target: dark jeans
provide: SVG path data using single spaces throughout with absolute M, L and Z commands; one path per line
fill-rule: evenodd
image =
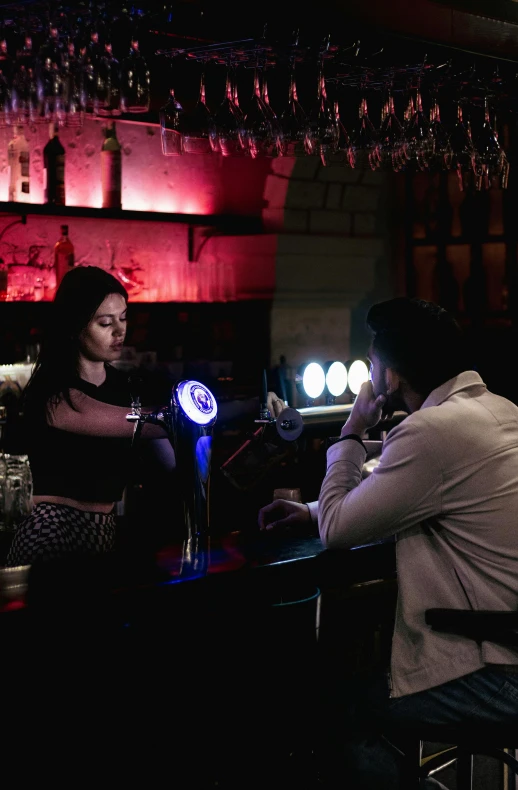
M 394 736 L 394 728 L 405 728 L 419 736 L 419 724 L 449 725 L 506 724 L 516 729 L 518 720 L 518 674 L 507 674 L 500 670 L 486 668 L 425 691 L 393 699 L 389 697 L 388 675 L 382 672 L 355 678 L 340 691 L 330 683 L 324 695 L 324 710 L 328 724 L 323 733 L 323 762 L 326 767 L 326 780 L 330 787 L 341 787 L 351 790 L 399 790 L 402 780 L 403 762 L 398 752 L 403 746 Z M 442 787 L 434 780 L 429 780 L 426 787 Z

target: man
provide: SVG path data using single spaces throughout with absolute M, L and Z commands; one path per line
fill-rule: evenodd
M 518 408 L 507 400 L 489 392 L 479 375 L 467 365 L 462 334 L 454 319 L 440 307 L 424 301 L 399 298 L 373 306 L 366 319 L 373 336 L 370 349 L 371 381 L 364 384 L 338 441 L 328 449 L 327 468 L 318 503 L 275 502 L 260 511 L 260 528 L 307 522 L 317 515 L 320 536 L 326 547 L 343 549 L 396 535 L 398 601 L 390 670 L 385 683 L 379 679 L 369 684 L 362 699 L 356 695 L 356 713 L 361 710 L 366 732 L 377 719 L 388 730 L 391 724 L 495 722 L 518 726 L 518 650 L 433 631 L 425 624 L 425 610 L 437 607 L 480 610 L 518 610 Z M 347 766 L 354 788 L 397 788 L 401 778 L 394 753 L 377 741 L 348 740 Z M 366 452 L 361 439 L 392 408 L 396 398 L 402 400 L 410 416 L 390 431 L 381 454 L 379 465 L 367 479 L 361 479 Z M 357 719 L 347 721 L 345 739 L 359 733 Z

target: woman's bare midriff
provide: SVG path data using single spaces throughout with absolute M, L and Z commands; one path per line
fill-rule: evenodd
M 59 504 L 71 507 L 83 511 L 107 514 L 111 513 L 114 507 L 115 503 L 102 503 L 86 502 L 64 497 L 56 496 L 34 495 L 33 500 L 34 506 L 43 503 Z

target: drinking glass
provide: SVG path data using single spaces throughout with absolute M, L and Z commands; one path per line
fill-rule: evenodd
M 491 125 L 487 96 L 484 103 L 484 121 L 477 137 L 472 163 L 475 175 L 475 186 L 476 190 L 487 189 L 491 186 L 493 181 L 498 180 L 504 189 L 507 185 L 509 170 L 509 164 L 505 153 L 499 143 L 496 128 Z
M 137 40 L 132 40 L 129 55 L 123 60 L 121 68 L 121 110 L 125 113 L 143 113 L 148 112 L 150 104 L 150 73 L 147 65 L 139 50 L 139 44 Z
M 235 86 L 233 86 L 229 69 L 226 77 L 225 96 L 214 117 L 214 125 L 211 134 L 211 144 L 213 151 L 219 152 L 224 156 L 240 156 L 244 155 L 246 144 L 244 125 L 244 117 L 239 107 L 234 101 Z
M 84 75 L 82 63 L 76 56 L 73 42 L 69 42 L 66 56 L 64 60 L 63 71 L 65 98 L 66 125 L 70 127 L 79 127 L 83 125 L 84 117 L 84 113 L 86 110 L 86 94 L 84 82 Z
M 368 115 L 368 106 L 367 99 L 364 95 L 360 101 L 359 114 L 359 126 L 354 141 L 355 156 L 357 165 L 364 168 L 369 167 L 374 170 L 378 168 L 381 162 L 381 154 L 379 144 L 378 135 L 374 126 Z
M 457 120 L 450 137 L 450 144 L 451 154 L 448 161 L 449 166 L 457 172 L 459 187 L 463 192 L 465 180 L 467 176 L 473 168 L 473 162 L 475 154 L 469 121 L 464 119 L 461 103 L 459 102 L 457 106 Z
M 171 87 L 169 98 L 165 105 L 160 108 L 159 114 L 161 129 L 161 135 L 162 151 L 165 156 L 178 156 L 183 154 L 182 137 L 180 126 L 180 120 L 183 113 L 183 108 L 176 99 L 174 89 Z
M 214 122 L 206 103 L 206 94 L 204 73 L 202 73 L 200 83 L 200 91 L 198 100 L 194 110 L 190 113 L 182 113 L 179 117 L 179 130 L 182 136 L 182 145 L 184 153 L 197 154 L 212 153 L 211 138 L 213 136 Z
M 430 123 L 423 111 L 420 89 L 418 88 L 416 94 L 416 100 L 414 112 L 408 123 L 405 133 L 405 144 L 404 149 L 407 160 L 414 160 L 420 170 L 428 170 L 433 150 L 433 142 L 430 133 Z
M 433 98 L 430 110 L 430 131 L 431 147 L 430 166 L 435 170 L 440 170 L 449 169 L 451 162 L 451 150 L 449 134 L 441 121 L 439 104 L 437 99 Z
M 0 128 L 3 127 L 9 126 L 11 122 L 11 89 L 6 77 L 0 70 Z
M 395 112 L 393 96 L 389 93 L 382 115 L 382 121 L 379 136 L 380 165 L 390 165 L 395 172 L 400 171 L 404 165 L 404 157 L 402 154 L 402 149 L 404 137 L 403 128 Z
M 266 115 L 270 123 L 272 132 L 272 142 L 270 154 L 273 156 L 282 156 L 283 153 L 281 127 L 276 114 L 270 104 L 269 98 L 266 71 L 265 73 L 264 71 L 261 91 L 261 95 L 264 105 L 265 105 Z
M 333 108 L 327 97 L 325 79 L 321 69 L 318 82 L 318 95 L 316 104 L 310 114 L 309 119 L 308 150 L 309 154 L 319 155 L 324 166 L 328 165 L 328 158 L 330 154 L 336 152 L 339 139 L 339 128 L 335 116 Z
M 104 53 L 99 59 L 97 70 L 97 88 L 96 92 L 97 108 L 97 112 L 100 116 L 111 117 L 115 117 L 121 115 L 120 102 L 120 70 L 119 61 L 114 57 L 111 43 L 106 43 Z
M 280 120 L 280 129 L 282 153 L 285 156 L 290 156 L 299 157 L 308 154 L 308 145 L 309 123 L 306 115 L 298 100 L 294 69 L 292 69 L 290 80 L 288 105 L 282 114 Z
M 250 102 L 244 121 L 244 135 L 248 152 L 252 158 L 271 156 L 275 147 L 275 142 L 276 136 L 272 125 L 271 114 L 262 98 L 259 74 L 259 70 L 255 68 L 253 93 Z

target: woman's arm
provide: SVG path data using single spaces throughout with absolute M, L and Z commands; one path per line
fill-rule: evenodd
M 77 434 L 123 438 L 126 437 L 131 438 L 134 431 L 134 424 L 125 418 L 131 409 L 104 403 L 95 399 L 76 389 L 70 389 L 71 406 L 63 397 L 58 404 L 51 407 L 50 424 L 55 428 Z M 140 437 L 147 439 L 163 439 L 166 435 L 165 429 L 158 425 L 145 423 Z

